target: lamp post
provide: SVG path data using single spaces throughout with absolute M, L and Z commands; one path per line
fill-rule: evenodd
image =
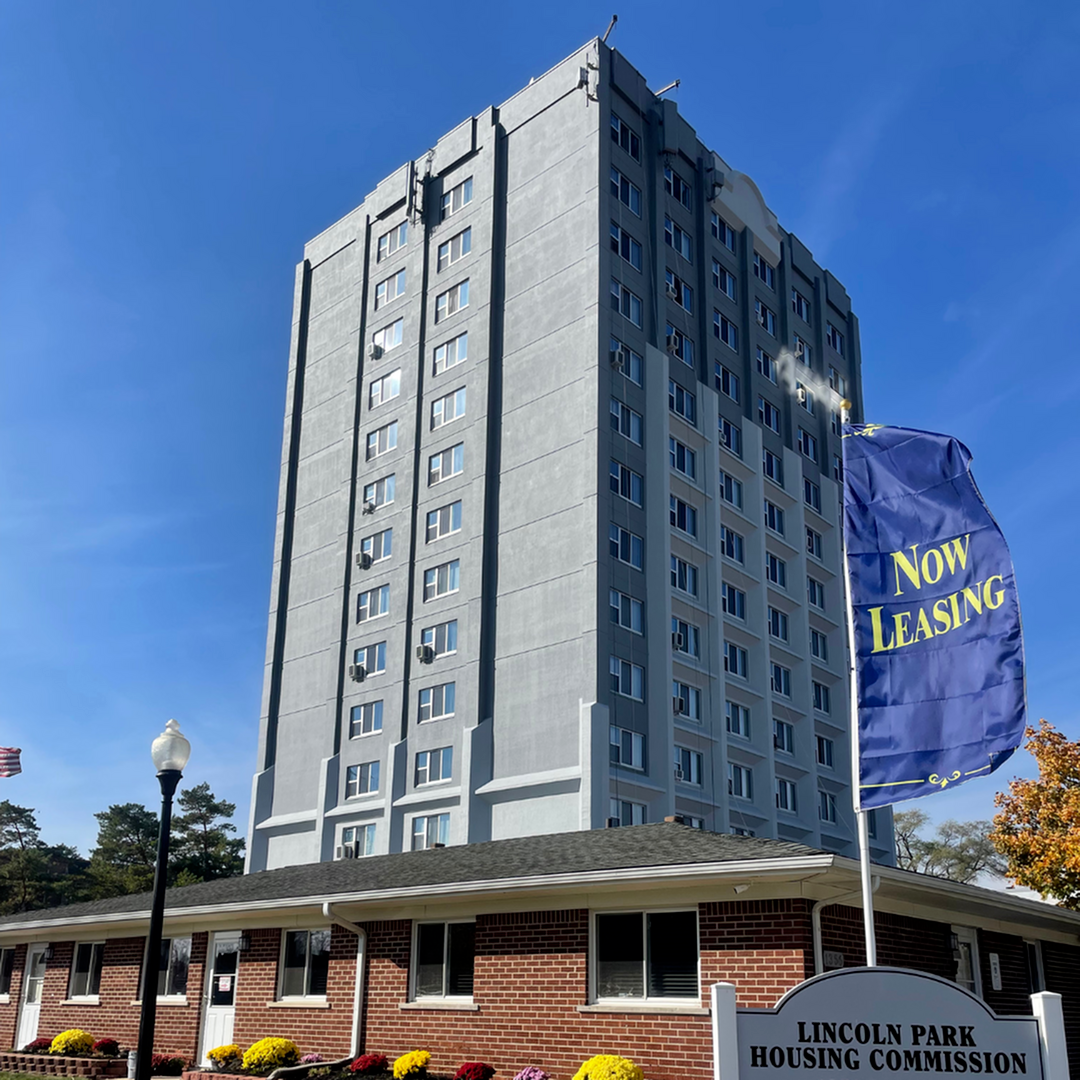
M 158 967 L 160 959 L 172 805 L 172 800 L 190 754 L 190 743 L 183 735 L 176 721 L 170 718 L 164 732 L 153 741 L 151 752 L 162 794 L 162 800 L 150 922 L 144 955 L 142 996 L 135 1080 L 150 1080 L 152 1073 L 153 1042 L 156 1016 Z

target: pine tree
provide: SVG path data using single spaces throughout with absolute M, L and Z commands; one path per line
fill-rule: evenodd
M 236 828 L 229 819 L 234 815 L 236 807 L 233 803 L 215 798 L 206 782 L 181 792 L 178 803 L 181 814 L 174 819 L 172 855 L 170 861 L 178 880 L 189 883 L 233 876 L 243 873 L 244 839 L 229 835 L 236 832 Z
M 89 870 L 94 898 L 103 898 L 147 891 L 152 888 L 155 864 L 159 823 L 157 815 L 139 803 L 113 804 L 107 810 L 94 814 L 99 823 L 97 845 L 91 852 Z

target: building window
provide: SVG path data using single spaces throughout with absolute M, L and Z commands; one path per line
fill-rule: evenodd
M 837 822 L 837 807 L 836 798 L 834 794 L 819 789 L 819 817 L 821 821 L 834 824 Z
M 791 291 L 792 309 L 794 313 L 806 323 L 810 325 L 810 303 L 794 286 Z
M 366 794 L 378 792 L 379 788 L 380 768 L 380 761 L 374 761 L 346 767 L 345 798 L 353 798 Z
M 741 459 L 743 455 L 741 429 L 738 424 L 723 417 L 719 417 L 719 428 L 721 443 L 733 455 Z
M 643 360 L 640 355 L 615 337 L 610 337 L 610 346 L 613 365 L 627 378 L 636 385 L 641 386 L 643 382 Z
M 440 272 L 457 262 L 471 251 L 471 226 L 438 246 L 437 251 L 437 272 Z
M 768 609 L 768 627 L 770 636 L 786 643 L 789 639 L 789 622 L 788 615 L 784 612 L 770 606 Z
M 821 492 L 819 486 L 808 478 L 803 478 L 803 484 L 804 502 L 806 505 L 820 514 L 821 510 Z
M 976 995 L 980 995 L 979 964 L 976 929 L 969 927 L 952 926 L 953 952 L 956 965 L 955 982 Z
M 462 519 L 462 503 L 460 500 L 429 512 L 426 517 L 426 542 L 429 543 L 460 531 Z
M 822 558 L 822 535 L 809 526 L 806 526 L 806 545 L 808 553 L 818 559 Z
M 595 915 L 595 953 L 596 975 L 595 998 L 601 1000 L 699 999 L 697 915 L 696 911 L 641 912 Z
M 360 647 L 354 650 L 354 664 L 364 668 L 365 677 L 384 673 L 386 669 L 386 642 L 384 641 Z
M 827 323 L 826 341 L 840 356 L 844 356 L 844 335 L 831 323 Z
M 823 767 L 831 769 L 834 768 L 834 745 L 833 740 L 824 736 L 816 735 L 816 759 L 818 764 Z
M 611 133 L 612 141 L 618 145 L 636 161 L 640 161 L 641 153 L 640 136 L 612 111 L 611 118 Z
M 725 316 L 714 309 L 713 323 L 714 327 L 714 335 L 734 351 L 738 351 L 738 328 Z
M 753 269 L 754 275 L 766 285 L 770 289 L 775 291 L 775 268 L 764 259 L 764 257 L 755 251 L 753 259 Z
M 726 728 L 729 733 L 745 738 L 750 738 L 750 710 L 746 707 L 734 702 L 729 701 L 725 703 L 726 721 Z
M 434 348 L 433 372 L 436 376 L 449 368 L 464 362 L 467 358 L 468 338 L 469 333 L 465 332 Z
M 825 597 L 823 584 L 809 576 L 807 580 L 808 594 L 808 600 L 811 605 L 823 611 L 825 610 Z
M 687 390 L 673 380 L 669 379 L 668 386 L 669 410 L 683 419 L 692 426 L 696 427 L 696 397 L 691 391 Z
M 397 420 L 369 433 L 367 439 L 366 459 L 371 460 L 397 448 Z
M 382 731 L 383 704 L 382 700 L 355 706 L 351 709 L 350 718 L 350 738 L 356 738 Z
M 611 250 L 638 271 L 642 269 L 642 245 L 614 221 L 610 225 L 610 242 Z
M 673 616 L 671 622 L 673 650 L 695 658 L 700 657 L 700 631 L 698 627 L 685 621 Z
M 696 480 L 696 452 L 673 437 L 669 437 L 669 459 L 671 468 L 692 480 Z
M 815 406 L 815 396 L 812 390 L 806 387 L 801 382 L 796 382 L 796 397 L 801 407 L 809 414 L 814 416 Z
M 782 588 L 786 589 L 786 564 L 784 560 L 771 553 L 766 553 L 765 568 L 766 566 L 766 577 L 772 583 Z
M 774 718 L 773 723 L 773 741 L 774 749 L 783 753 L 794 754 L 794 729 L 793 725 L 782 720 Z
M 611 798 L 609 804 L 609 824 L 619 827 L 644 824 L 646 820 L 646 808 L 643 804 Z
M 753 800 L 753 776 L 750 768 L 729 762 L 727 767 L 728 777 L 728 794 L 733 797 L 748 800 Z
M 644 700 L 644 669 L 640 666 L 611 655 L 609 664 L 610 680 L 610 688 L 613 693 L 636 700 Z
M 766 398 L 759 395 L 758 400 L 758 411 L 759 421 L 777 434 L 780 434 L 780 414 L 779 409 Z
M 472 997 L 473 981 L 475 938 L 475 922 L 445 923 L 422 923 L 416 923 L 414 968 L 415 972 L 414 998 L 447 997 Z M 425 819 L 414 819 L 414 824 Z M 414 851 L 419 846 L 414 841 Z
M 611 308 L 626 318 L 635 326 L 640 328 L 642 324 L 642 303 L 641 299 L 616 280 L 612 278 L 611 285 Z
M 458 591 L 459 585 L 460 560 L 456 559 L 424 571 L 423 601 L 426 602 Z
M 664 170 L 664 190 L 688 210 L 692 210 L 692 188 L 669 166 L 665 165 Z
M 611 763 L 640 771 L 644 771 L 644 746 L 645 740 L 643 735 L 624 728 L 612 725 L 609 729 L 609 755 Z
M 784 485 L 783 478 L 783 469 L 782 462 L 779 456 L 766 449 L 763 452 L 763 472 L 766 477 L 782 489 Z
M 719 474 L 719 491 L 722 499 L 738 509 L 743 509 L 743 486 L 741 481 L 721 470 Z
M 609 527 L 609 550 L 612 557 L 639 570 L 643 570 L 643 550 L 644 542 L 642 538 L 612 523 Z
M 97 998 L 99 993 L 103 961 L 104 943 L 80 943 L 76 945 L 69 978 L 68 997 L 74 999 Z
M 463 461 L 464 447 L 462 442 L 435 454 L 429 458 L 429 486 L 437 484 L 463 472 Z
M 392 543 L 393 529 L 387 529 L 362 539 L 360 546 L 362 554 L 367 556 L 369 561 L 374 563 L 390 557 L 392 553 Z
M 703 755 L 699 752 L 677 746 L 674 749 L 674 769 L 676 782 L 701 786 L 703 775 Z
M 759 347 L 756 347 L 756 362 L 758 372 L 775 384 L 777 383 L 777 367 L 773 357 L 768 353 Z
M 416 754 L 414 782 L 415 786 L 421 786 L 427 784 L 450 780 L 452 776 L 453 748 L 448 746 L 427 751 L 421 751 Z
M 432 402 L 431 411 L 431 429 L 433 430 L 464 416 L 466 403 L 466 387 L 461 387 L 453 392 Z
M 735 302 L 737 297 L 736 282 L 734 275 L 724 268 L 718 260 L 712 259 L 712 279 L 714 287 Z
M 6 996 L 10 994 L 14 963 L 15 950 L 12 946 L 8 948 L 0 949 L 0 996 Z
M 835 410 L 830 410 L 830 424 L 833 435 L 840 437 L 842 434 L 842 421 L 840 413 Z
M 369 409 L 373 409 L 399 396 L 401 385 L 401 373 L 399 369 L 371 382 L 369 388 Z
M 364 622 L 387 614 L 389 609 L 389 597 L 390 587 L 388 583 L 362 592 L 358 595 L 357 608 L 357 622 Z
M 730 827 L 730 834 L 745 837 L 756 837 L 756 830 L 734 825 Z
M 665 276 L 667 297 L 683 308 L 688 314 L 693 312 L 693 293 L 691 287 L 669 269 L 665 269 Z
M 377 243 L 377 261 L 381 261 L 393 254 L 407 243 L 407 221 L 402 223 L 380 236 Z
M 453 716 L 455 711 L 456 687 L 455 682 L 448 682 L 419 690 L 419 704 L 418 723 L 424 723 L 430 721 L 445 719 Z
M 403 336 L 403 318 L 399 318 L 394 322 L 374 333 L 372 341 L 383 354 L 402 344 Z
M 466 279 L 436 297 L 436 306 L 435 319 L 437 323 L 465 308 L 469 302 L 469 279 Z
M 877 814 L 876 809 L 871 809 L 866 812 L 868 830 L 869 838 L 877 839 Z
M 771 665 L 771 687 L 773 692 L 778 695 L 789 698 L 791 697 L 791 670 L 777 663 L 773 662 Z
M 831 713 L 831 696 L 829 687 L 821 683 L 815 681 L 813 684 L 813 704 L 815 710 L 825 714 Z
M 440 220 L 444 220 L 456 213 L 472 201 L 473 191 L 473 179 L 469 177 L 442 195 L 440 206 Z
M 1041 941 L 1024 939 L 1024 945 L 1028 979 L 1028 992 L 1034 994 L 1045 990 L 1046 986 L 1041 945 Z M 0 988 L 4 984 L 0 983 Z
M 619 462 L 612 460 L 609 466 L 609 484 L 611 491 L 638 507 L 643 506 L 643 491 L 644 485 L 642 476 Z
M 448 842 L 449 822 L 449 813 L 441 813 L 415 817 L 412 821 L 412 850 L 425 850 L 436 846 L 445 847 Z
M 692 261 L 692 244 L 690 236 L 675 223 L 670 217 L 665 215 L 664 222 L 664 239 L 666 244 L 688 261 Z
M 611 194 L 637 216 L 641 217 L 641 190 L 635 185 L 616 168 L 612 167 L 610 173 L 610 186 Z
M 640 414 L 613 396 L 610 400 L 610 421 L 612 429 L 625 437 L 638 446 L 642 445 L 643 427 L 643 418 Z
M 716 389 L 738 403 L 741 398 L 739 377 L 717 361 L 714 366 Z
M 756 299 L 755 302 L 755 317 L 760 327 L 772 336 L 776 337 L 776 314 L 761 301 Z
M 711 230 L 713 237 L 717 239 L 726 247 L 734 253 L 736 245 L 735 232 L 727 223 L 714 212 L 711 212 Z
M 639 634 L 643 634 L 643 603 L 639 600 L 612 588 L 609 592 L 609 605 L 611 621 L 615 624 Z
M 724 670 L 729 674 L 743 678 L 748 678 L 748 655 L 746 650 L 732 642 L 724 640 Z
M 671 555 L 671 587 L 685 593 L 689 596 L 698 596 L 698 571 L 696 566 L 681 559 L 676 555 Z
M 325 998 L 327 988 L 331 943 L 331 929 L 286 931 L 284 935 L 281 969 L 280 998 L 310 997 Z
M 403 295 L 405 291 L 406 273 L 404 267 L 387 279 L 377 284 L 375 295 L 375 306 L 376 310 Z
M 721 541 L 720 546 L 723 554 L 734 561 L 740 563 L 744 562 L 744 543 L 741 535 L 722 524 L 721 529 Z
M 741 620 L 745 620 L 746 593 L 729 583 L 722 583 L 721 590 L 722 610 L 725 615 Z
M 777 808 L 792 813 L 797 813 L 797 791 L 795 783 L 789 780 L 778 778 L 775 781 L 775 798 Z
M 665 340 L 667 351 L 681 360 L 690 367 L 694 368 L 694 348 L 693 341 L 670 323 L 666 323 L 666 336 Z
M 839 483 L 843 483 L 843 468 L 842 459 L 839 455 L 833 454 L 833 467 L 832 472 L 833 476 L 833 480 Z
M 824 663 L 828 661 L 828 653 L 827 636 L 818 630 L 811 628 L 810 635 L 810 643 L 811 655 Z
M 812 346 L 796 333 L 793 337 L 793 352 L 796 360 L 809 368 L 812 363 Z
M 800 452 L 811 461 L 817 462 L 818 458 L 818 445 L 817 438 L 810 434 L 800 427 L 798 430 L 797 442 Z
M 669 497 L 669 519 L 672 526 L 692 537 L 697 538 L 697 509 L 673 495 Z
M 672 685 L 673 691 L 673 700 L 675 715 L 681 717 L 695 721 L 701 721 L 701 693 L 698 688 L 675 680 Z
M 783 509 L 766 499 L 764 502 L 764 518 L 766 527 L 781 536 L 785 536 L 785 521 Z
M 355 857 L 363 857 L 373 855 L 375 851 L 376 824 L 372 823 L 342 828 L 342 847 L 351 847 Z
M 457 653 L 458 623 L 456 619 L 422 629 L 421 635 L 421 645 L 431 648 L 434 658 Z

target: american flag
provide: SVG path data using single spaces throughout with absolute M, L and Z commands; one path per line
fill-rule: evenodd
M 11 777 L 22 772 L 20 760 L 21 748 L 0 747 L 0 777 Z

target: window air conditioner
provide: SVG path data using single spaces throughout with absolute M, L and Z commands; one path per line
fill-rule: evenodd
M 797 388 L 796 393 L 797 399 L 800 404 L 805 404 L 807 397 L 807 390 L 801 386 Z
M 423 644 L 416 648 L 416 658 L 422 663 L 431 663 L 435 657 L 435 653 L 433 647 L 429 645 Z
M 619 371 L 623 371 L 626 365 L 625 358 L 625 352 L 621 349 L 616 349 L 611 352 L 611 364 L 613 368 Z
M 672 643 L 674 648 L 681 651 L 685 650 L 685 636 L 680 632 L 672 632 Z
M 335 859 L 339 860 L 355 858 L 357 854 L 357 846 L 356 842 L 349 843 L 337 846 L 336 850 Z
M 686 711 L 686 699 L 679 697 L 673 697 L 673 707 L 675 715 L 683 715 Z
M 366 667 L 361 664 L 350 664 L 348 670 L 349 677 L 354 681 L 360 682 L 364 681 L 366 674 Z
M 620 826 L 620 822 L 618 818 L 614 817 L 608 817 L 606 820 L 606 828 L 615 828 Z
M 666 335 L 666 348 L 668 352 L 675 353 L 678 348 L 678 338 L 674 335 Z
M 360 552 L 356 554 L 355 559 L 356 565 L 359 570 L 365 570 L 370 569 L 372 562 L 371 554 L 367 552 Z
M 675 766 L 674 771 L 675 776 L 675 780 L 680 782 L 684 780 L 684 774 L 683 770 L 681 766 Z
M 678 292 L 676 287 L 673 283 L 669 282 L 666 285 L 666 296 L 673 301 L 678 301 Z
M 368 359 L 373 361 L 381 358 L 383 351 L 382 346 L 373 341 L 369 344 L 368 351 Z
M 376 509 L 376 504 L 372 502 L 368 502 L 364 504 L 362 512 L 363 515 L 368 515 L 374 513 Z

